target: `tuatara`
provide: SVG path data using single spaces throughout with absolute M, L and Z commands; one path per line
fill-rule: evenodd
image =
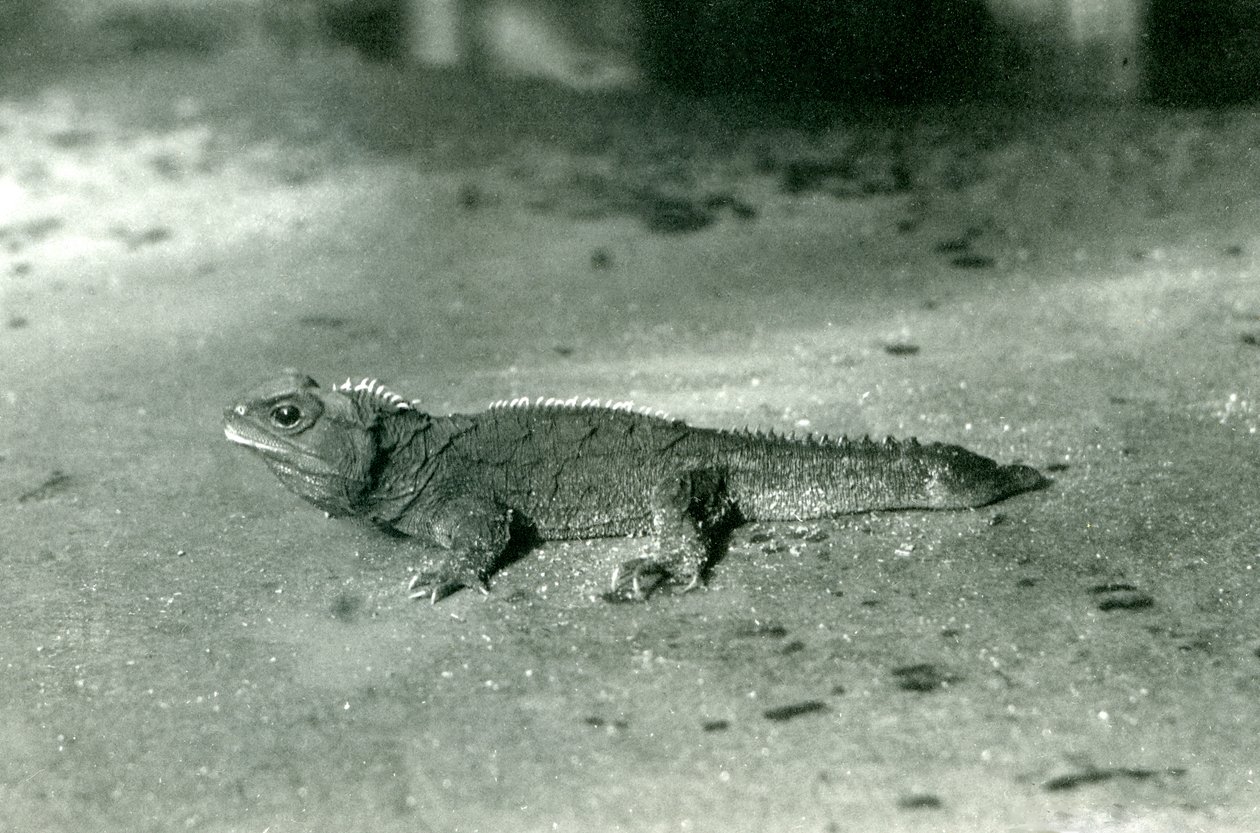
M 815 519 L 876 510 L 965 508 L 981 506 L 1047 484 L 1039 471 L 1025 465 L 1002 465 L 957 446 L 888 438 L 881 441 L 697 428 L 623 402 L 523 399 L 500 402 L 477 414 L 431 415 L 371 378 L 325 390 L 307 376 L 291 372 L 258 387 L 225 411 L 226 438 L 259 453 L 288 489 L 334 516 L 354 516 L 446 551 L 437 567 L 414 575 L 409 587 L 413 597 L 437 600 L 465 586 L 487 590 L 486 580 L 513 542 L 652 534 L 648 554 L 629 560 L 615 570 L 608 599 L 640 600 L 666 581 L 694 589 L 726 532 L 742 522 Z

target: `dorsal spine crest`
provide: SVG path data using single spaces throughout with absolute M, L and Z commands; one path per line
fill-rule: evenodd
M 411 410 L 415 408 L 415 401 L 410 401 L 389 389 L 376 378 L 365 377 L 356 384 L 350 377 L 341 385 L 334 388 L 338 392 L 364 395 L 382 406 L 397 411 Z
M 674 421 L 665 411 L 645 406 L 636 406 L 632 400 L 601 400 L 597 398 L 582 398 L 575 396 L 565 399 L 554 397 L 537 397 L 521 396 L 492 402 L 488 407 L 493 410 L 501 409 L 548 408 L 588 411 L 611 411 L 652 417 Z
M 632 400 L 620 400 L 573 396 L 568 398 L 519 396 L 495 401 L 489 405 L 490 410 L 507 409 L 559 409 L 583 411 L 607 411 L 616 413 L 635 414 L 677 422 L 667 412 L 647 406 L 636 406 Z M 846 435 L 833 437 L 826 434 L 781 432 L 773 428 L 766 429 L 745 427 L 741 434 L 760 440 L 834 447 L 853 446 L 918 451 L 922 446 L 915 436 L 900 440 L 890 436 L 875 441 L 868 435 L 852 440 Z M 333 389 L 343 393 L 364 395 L 383 407 L 396 411 L 419 410 L 420 400 L 406 400 L 374 377 L 365 377 L 357 382 L 350 378 Z
M 822 448 L 856 449 L 860 451 L 872 451 L 879 450 L 886 453 L 918 453 L 923 446 L 915 436 L 901 439 L 890 436 L 876 440 L 868 435 L 852 438 L 845 434 L 835 435 L 824 433 L 785 431 L 774 428 L 753 428 L 746 426 L 742 429 L 723 430 L 723 433 L 736 434 L 750 439 L 774 444 L 801 445 Z

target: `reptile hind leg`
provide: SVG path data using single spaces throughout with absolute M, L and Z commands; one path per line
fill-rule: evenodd
M 610 591 L 604 597 L 610 601 L 643 601 L 665 583 L 683 584 L 683 593 L 699 586 L 704 568 L 714 550 L 715 534 L 731 516 L 733 507 L 726 489 L 724 472 L 717 469 L 696 469 L 667 477 L 654 488 L 652 494 L 652 554 L 624 561 L 613 573 Z

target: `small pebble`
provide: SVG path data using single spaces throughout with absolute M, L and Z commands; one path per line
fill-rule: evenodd
M 1098 603 L 1097 607 L 1101 611 L 1124 610 L 1137 610 L 1149 608 L 1154 605 L 1154 598 L 1146 594 L 1134 591 L 1122 591 L 1110 595 Z
M 986 269 L 993 268 L 996 264 L 995 259 L 989 256 L 974 254 L 964 254 L 952 258 L 948 261 L 953 267 L 964 269 Z
M 1046 791 L 1060 791 L 1071 790 L 1084 785 L 1103 783 L 1115 777 L 1115 772 L 1111 770 L 1089 770 L 1057 776 L 1046 781 L 1041 787 Z
M 467 211 L 474 211 L 485 206 L 487 201 L 485 193 L 480 187 L 475 184 L 465 184 L 460 186 L 456 198 L 458 206 Z
M 363 604 L 362 599 L 355 595 L 347 593 L 341 593 L 334 599 L 330 609 L 332 616 L 336 619 L 343 621 L 351 620 L 357 612 L 361 609 Z
M 938 242 L 934 248 L 937 253 L 947 254 L 949 253 L 958 254 L 970 252 L 971 246 L 970 240 L 966 238 L 960 237 Z
M 1101 594 L 1118 592 L 1123 591 L 1137 591 L 1136 586 L 1128 583 L 1116 582 L 1097 585 L 1090 588 L 1089 592 L 1093 594 Z
M 752 637 L 765 638 L 783 638 L 788 634 L 788 630 L 783 626 L 771 623 L 754 622 L 736 626 L 731 635 L 736 638 L 748 638 Z
M 611 268 L 614 262 L 612 252 L 606 248 L 600 247 L 592 251 L 590 258 L 591 268 L 600 270 Z
M 1161 775 L 1172 777 L 1179 777 L 1185 774 L 1185 768 L 1175 767 L 1159 770 L 1131 767 L 1099 768 L 1091 767 L 1083 770 L 1054 777 L 1043 783 L 1042 788 L 1047 791 L 1062 791 L 1075 789 L 1084 786 L 1102 783 L 1120 777 L 1142 781 Z
M 50 499 L 67 490 L 70 486 L 72 479 L 69 475 L 59 470 L 53 470 L 43 482 L 37 486 L 18 496 L 17 503 L 36 502 Z
M 828 707 L 820 701 L 811 700 L 764 710 L 763 715 L 766 719 L 779 722 L 793 719 L 805 715 L 829 711 Z
M 651 233 L 678 234 L 694 232 L 711 224 L 714 220 L 712 213 L 685 200 L 659 196 L 648 198 L 643 208 L 643 217 L 647 228 Z
M 346 318 L 339 316 L 324 314 L 313 314 L 298 318 L 298 323 L 307 326 L 325 329 L 339 329 L 345 326 L 349 322 Z
M 911 794 L 898 799 L 897 806 L 902 809 L 938 809 L 943 807 L 943 802 L 939 797 L 929 794 Z
M 897 681 L 897 687 L 903 690 L 922 693 L 933 692 L 946 687 L 958 681 L 958 677 L 942 670 L 933 664 L 927 663 L 921 663 L 896 668 L 891 672 Z

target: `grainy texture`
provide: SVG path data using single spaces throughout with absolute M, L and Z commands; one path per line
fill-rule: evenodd
M 0 115 L 6 226 L 60 217 L 48 237 L 7 236 L 0 316 L 26 317 L 25 328 L 0 327 L 0 523 L 5 535 L 0 637 L 0 828 L 47 833 L 203 831 L 629 833 L 1044 831 L 1255 833 L 1260 827 L 1253 738 L 1260 735 L 1260 599 L 1255 578 L 1260 491 L 1258 352 L 1235 338 L 1260 329 L 1260 115 L 1253 110 L 941 111 L 944 128 L 885 132 L 939 171 L 940 189 L 865 199 L 781 195 L 776 173 L 758 174 L 756 148 L 799 160 L 864 146 L 852 118 L 815 132 L 727 129 L 688 159 L 735 171 L 696 181 L 757 205 L 752 224 L 725 215 L 694 235 L 650 235 L 635 218 L 581 219 L 531 210 L 510 176 L 525 164 L 552 183 L 593 168 L 639 182 L 634 164 L 706 130 L 705 101 L 615 106 L 514 92 L 510 110 L 483 87 L 461 96 L 449 77 L 399 75 L 325 54 L 257 63 L 237 54 L 218 60 L 88 63 L 79 74 L 10 89 Z M 619 607 L 588 602 L 640 539 L 545 543 L 498 575 L 491 598 L 459 593 L 435 611 L 409 609 L 398 571 L 419 553 L 356 523 L 329 522 L 222 439 L 222 408 L 236 388 L 291 366 L 365 369 L 400 380 L 442 414 L 508 391 L 595 392 L 663 405 L 699 424 L 753 423 L 935 437 L 1057 473 L 1055 488 L 999 505 L 1007 521 L 989 528 L 990 512 L 854 516 L 843 523 L 761 524 L 736 531 L 706 593 Z M 954 270 L 931 246 L 975 229 L 972 248 L 998 258 L 993 270 Z M 890 670 L 927 662 L 962 679 L 929 694 L 902 690 Z M 1126 583 L 1156 599 L 1145 610 L 1101 612 L 1091 586 Z M 1181 770 L 1184 776 L 1124 777 L 1048 791 L 1047 781 L 1101 769 Z M 109 230 L 169 226 L 170 239 L 130 251 Z M 472 179 L 501 202 L 467 213 L 455 204 L 459 187 Z M 332 162 L 316 151 L 348 130 L 390 146 L 381 154 L 338 143 Z M 764 709 L 812 699 L 829 712 L 772 723 Z M 57 470 L 71 477 L 62 492 L 19 503 Z M 946 188 L 961 164 L 981 172 L 974 187 Z M 913 795 L 938 796 L 942 809 L 898 809 Z M 602 245 L 615 266 L 594 272 L 589 254 Z M 831 533 L 821 544 L 793 536 L 800 525 Z M 920 345 L 915 357 L 887 355 L 889 342 Z M 181 166 L 173 180 L 149 164 L 159 158 Z M 497 175 L 483 166 L 510 139 Z M 565 136 L 596 157 L 566 154 Z
M 654 554 L 625 562 L 613 577 L 613 598 L 641 599 L 664 580 L 695 586 L 723 531 L 741 522 L 824 518 L 871 510 L 968 508 L 1043 486 L 1046 481 L 1033 467 L 1000 464 L 957 446 L 911 441 L 785 436 L 699 428 L 620 403 L 520 399 L 496 404 L 481 414 L 437 417 L 423 412 L 373 379 L 325 390 L 309 377 L 291 373 L 263 384 L 225 412 L 225 436 L 261 455 L 288 488 L 332 515 L 360 517 L 451 552 L 437 569 L 416 576 L 411 585 L 416 595 L 438 599 L 463 586 L 480 586 L 513 539 L 570 539 L 653 534 Z

